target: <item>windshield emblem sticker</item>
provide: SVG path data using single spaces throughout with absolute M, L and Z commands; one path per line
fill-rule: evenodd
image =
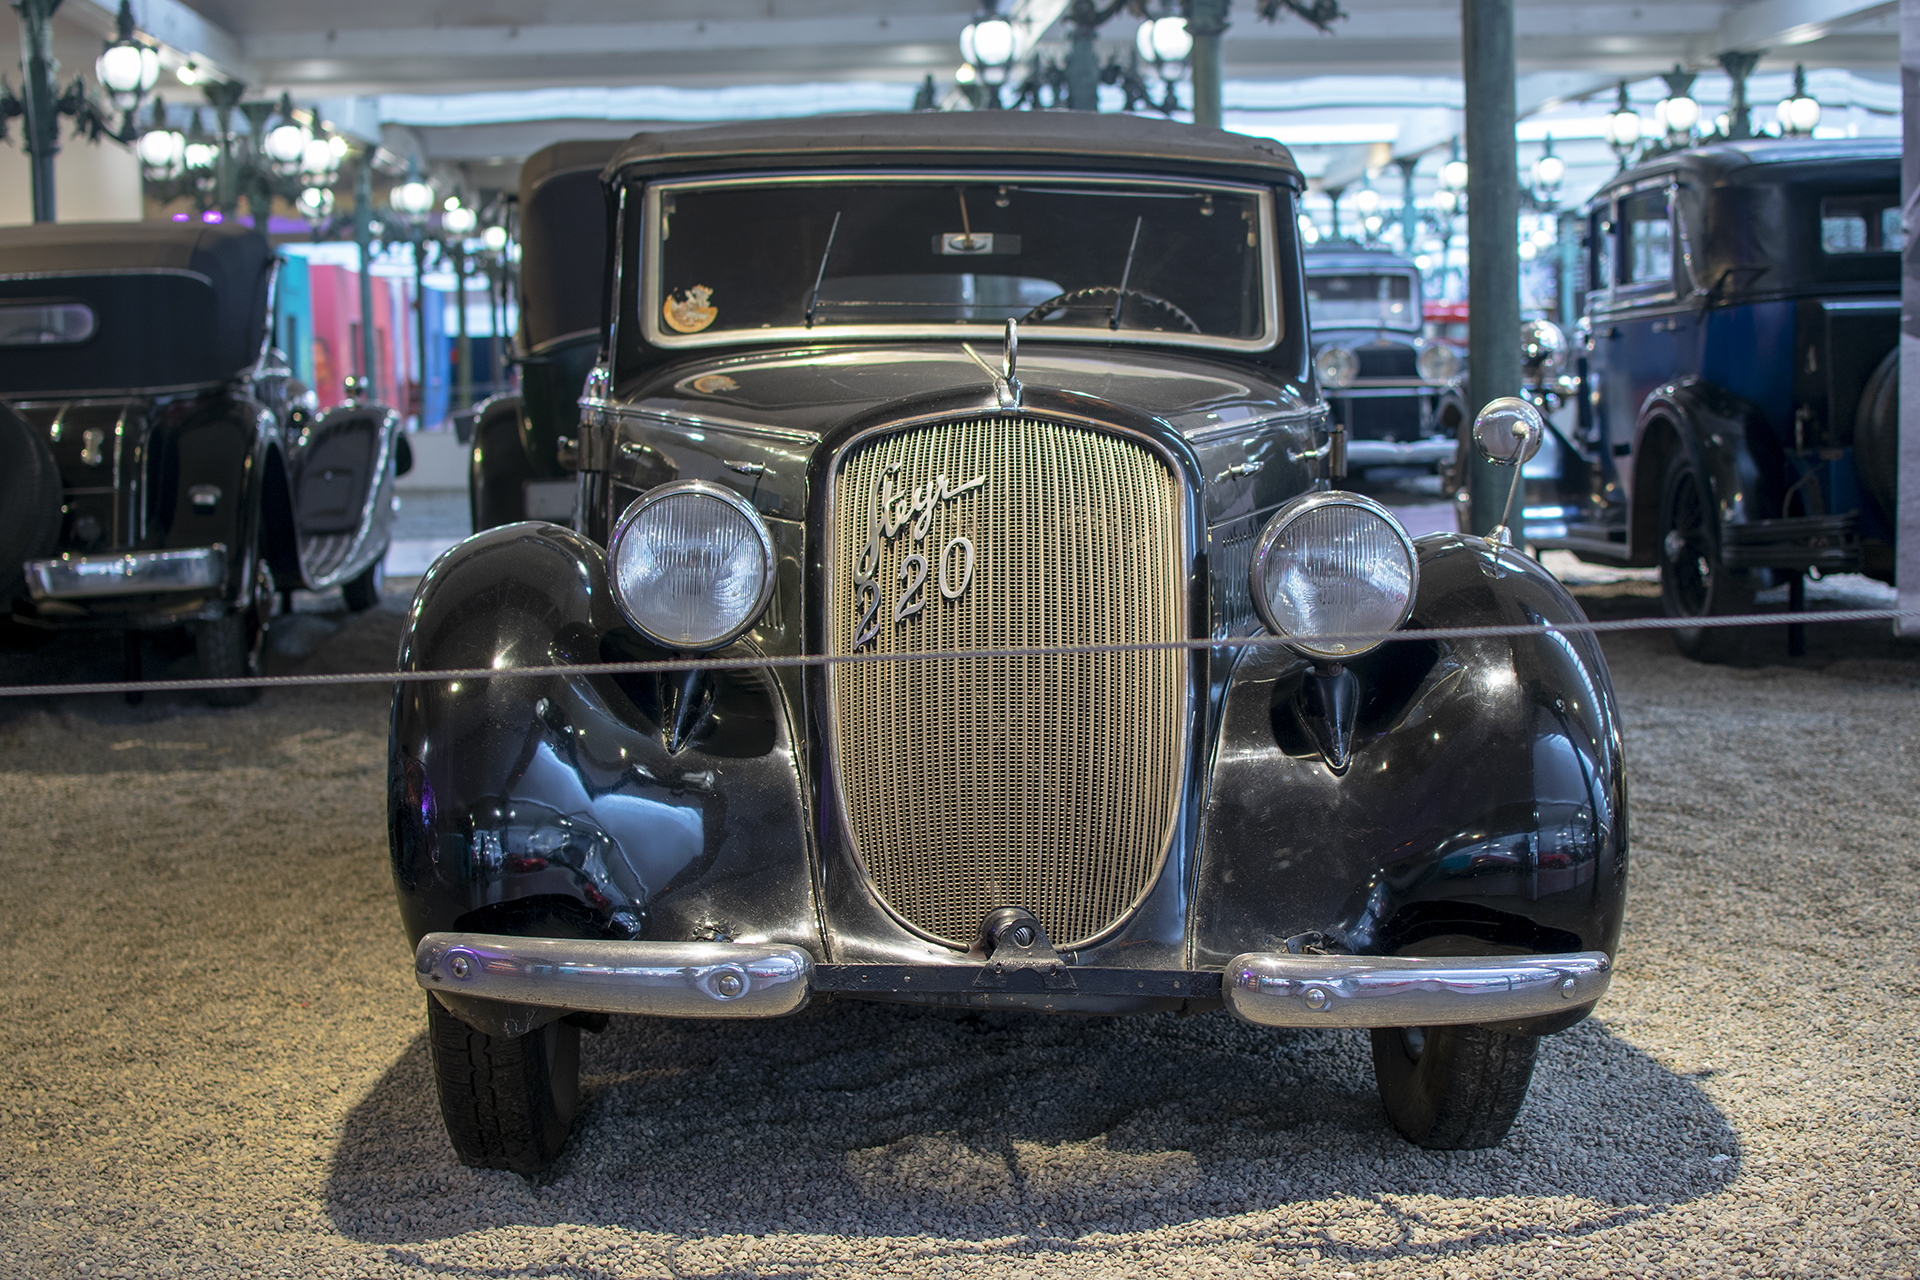
M 892 621 L 898 626 L 925 609 L 930 560 L 917 546 L 925 542 L 936 508 L 986 484 L 984 474 L 955 486 L 944 473 L 909 490 L 897 480 L 904 464 L 895 462 L 887 464 L 874 478 L 867 509 L 868 536 L 854 566 L 855 604 L 860 611 L 852 647 L 860 650 L 879 636 L 883 593 L 878 578 L 884 546 L 905 528 L 915 548 L 903 559 L 898 573 L 899 589 L 892 612 Z M 949 540 L 938 556 L 936 580 L 942 598 L 957 603 L 965 594 L 973 579 L 976 556 L 974 544 L 968 537 L 957 536 Z
M 711 325 L 717 316 L 717 307 L 711 304 L 712 290 L 705 285 L 695 285 L 684 291 L 684 298 L 670 293 L 662 305 L 663 318 L 668 326 L 679 333 L 697 333 Z

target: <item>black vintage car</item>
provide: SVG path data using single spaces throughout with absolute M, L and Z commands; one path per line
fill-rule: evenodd
M 1374 466 L 1435 467 L 1452 459 L 1464 419 L 1455 391 L 1466 370 L 1461 356 L 1448 343 L 1425 340 L 1421 277 L 1415 262 L 1390 252 L 1339 243 L 1303 253 L 1315 370 L 1332 415 L 1346 428 L 1348 463 L 1355 473 Z
M 354 609 L 377 603 L 392 514 L 392 478 L 405 449 L 395 414 L 376 404 L 354 402 L 321 415 L 268 340 L 275 260 L 265 239 L 244 227 L 195 223 L 47 224 L 0 229 L 0 463 L 0 592 L 15 621 L 38 627 L 122 630 L 134 641 L 142 630 L 190 627 L 204 676 L 257 675 L 267 626 L 285 592 L 340 587 Z M 217 704 L 242 703 L 253 691 L 232 688 L 207 695 Z
M 1527 532 L 1535 546 L 1569 548 L 1584 558 L 1660 568 L 1664 609 L 1678 619 L 1745 612 L 1756 589 L 1819 572 L 1858 571 L 1892 582 L 1901 229 L 1898 139 L 1795 142 L 1768 140 L 1710 146 L 1664 156 L 1618 174 L 1588 204 L 1585 229 L 1589 290 L 1581 344 L 1577 425 L 1559 438 L 1557 477 L 1532 485 Z M 1682 651 L 1704 659 L 1720 655 L 1733 640 L 1726 629 L 1686 628 L 1675 633 Z
M 1379 505 L 1323 481 L 1337 452 L 1312 375 L 1296 221 L 1302 178 L 1277 144 L 1177 124 L 1084 113 L 849 116 L 639 134 L 608 164 L 609 322 L 582 400 L 575 523 L 510 523 L 458 544 L 423 579 L 401 648 L 403 670 L 470 674 L 400 685 L 393 708 L 389 808 L 393 878 L 426 1002 L 434 1069 L 449 1137 L 465 1163 L 533 1171 L 559 1152 L 575 1109 L 579 1034 L 612 1015 L 775 1018 L 819 997 L 1098 1015 L 1225 1009 L 1260 1026 L 1370 1028 L 1379 1088 L 1394 1125 L 1428 1147 L 1497 1143 L 1523 1101 L 1538 1037 L 1583 1018 L 1608 983 L 1627 870 L 1625 787 L 1610 679 L 1586 634 L 1394 640 L 1398 628 L 1572 622 L 1581 610 L 1552 577 L 1498 539 L 1408 535 Z M 571 665 L 650 661 L 672 671 L 569 675 Z
M 518 203 L 521 248 L 519 331 L 515 339 L 522 389 L 490 398 L 479 407 L 469 477 L 473 529 L 478 531 L 529 518 L 571 520 L 577 493 L 573 452 L 577 445 L 580 392 L 600 350 L 607 274 L 607 218 L 601 173 L 621 144 L 607 139 L 556 143 L 529 157 L 522 167 Z

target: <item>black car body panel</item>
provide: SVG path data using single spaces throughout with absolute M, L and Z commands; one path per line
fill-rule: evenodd
M 850 822 L 831 676 L 823 666 L 716 668 L 645 640 L 615 601 L 604 547 L 628 504 L 663 485 L 699 481 L 739 496 L 764 520 L 775 553 L 771 604 L 713 660 L 795 658 L 833 650 L 838 566 L 829 551 L 836 474 L 859 449 L 918 427 L 1012 416 L 1121 442 L 1156 460 L 1179 493 L 1171 515 L 1182 635 L 1225 639 L 1259 634 L 1247 582 L 1253 544 L 1264 523 L 1319 476 L 1327 415 L 1310 373 L 1292 203 L 1301 183 L 1284 152 L 1263 143 L 1150 122 L 1009 113 L 954 122 L 919 116 L 769 123 L 640 136 L 607 167 L 613 218 L 631 219 L 650 181 L 704 174 L 962 170 L 1256 180 L 1275 196 L 1277 331 L 1262 351 L 1224 351 L 1119 327 L 1109 339 L 1070 341 L 1023 329 L 1017 411 L 1000 398 L 998 340 L 843 336 L 823 327 L 804 342 L 741 337 L 690 351 L 653 347 L 638 332 L 637 233 L 624 232 L 605 365 L 588 378 L 577 459 L 584 500 L 574 529 L 530 521 L 483 532 L 446 554 L 421 584 L 401 656 L 404 670 L 427 671 L 658 660 L 682 664 L 663 674 L 409 683 L 394 699 L 389 806 L 394 878 L 409 939 L 440 933 L 792 945 L 824 963 L 895 975 L 861 997 L 1118 1014 L 1210 1002 L 1216 987 L 1044 994 L 911 986 L 912 973 L 982 965 L 981 954 L 910 921 L 878 891 Z M 1619 730 L 1604 661 L 1590 638 L 1555 635 L 1453 642 L 1395 642 L 1330 671 L 1272 645 L 1196 647 L 1179 660 L 1177 776 L 1160 861 L 1120 917 L 1059 958 L 1088 972 L 1214 973 L 1238 952 L 1297 944 L 1334 953 L 1498 955 L 1615 947 L 1623 898 L 1627 831 Z M 1471 538 L 1422 539 L 1412 626 L 1576 622 L 1580 609 L 1535 563 Z M 1297 708 L 1308 680 L 1351 679 L 1360 699 L 1352 760 L 1332 767 Z M 442 1002 L 477 1027 L 521 1031 L 559 1013 L 527 1009 L 505 1021 L 452 992 Z M 899 748 L 910 759 L 917 727 L 903 720 Z
M 580 391 L 601 347 L 608 269 L 607 197 L 599 175 L 621 144 L 610 140 L 560 142 L 535 153 L 522 165 L 519 191 L 520 283 L 520 328 L 515 340 L 520 389 L 491 398 L 479 408 L 469 478 L 473 525 L 477 531 L 528 518 L 528 483 L 554 488 L 575 479 L 571 453 L 576 444 Z

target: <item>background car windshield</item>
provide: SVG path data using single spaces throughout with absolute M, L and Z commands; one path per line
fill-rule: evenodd
M 948 181 L 785 183 L 671 189 L 660 196 L 658 293 L 651 303 L 653 327 L 669 340 L 676 334 L 851 326 L 993 325 L 1013 317 L 1041 329 L 1109 331 L 1118 301 L 1119 329 L 1247 340 L 1263 337 L 1265 308 L 1258 198 L 1250 193 L 1202 188 Z
M 1309 276 L 1307 283 L 1310 321 L 1316 326 L 1350 324 L 1378 325 L 1413 330 L 1420 328 L 1422 319 L 1412 278 L 1404 274 L 1345 273 Z

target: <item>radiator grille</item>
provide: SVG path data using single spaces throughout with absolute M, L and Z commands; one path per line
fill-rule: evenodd
M 1168 652 L 852 664 L 831 667 L 832 742 L 853 839 L 876 892 L 905 922 L 950 946 L 969 947 L 989 910 L 1012 905 L 1032 911 L 1060 948 L 1082 944 L 1121 920 L 1149 886 L 1170 837 L 1183 771 L 1187 654 Z M 1101 431 L 999 417 L 909 429 L 855 446 L 835 476 L 830 651 L 896 652 L 1175 640 L 1186 636 L 1179 481 L 1147 447 Z M 930 497 L 920 524 L 902 523 L 892 537 L 870 525 L 877 487 L 890 483 L 908 499 Z M 927 573 L 917 612 L 896 623 L 901 593 L 919 572 L 912 556 L 925 556 Z M 878 588 L 877 632 L 859 644 L 873 594 L 855 580 L 860 568 Z M 942 476 L 958 495 L 942 499 L 912 492 Z M 971 578 L 963 584 L 964 539 L 973 549 Z

